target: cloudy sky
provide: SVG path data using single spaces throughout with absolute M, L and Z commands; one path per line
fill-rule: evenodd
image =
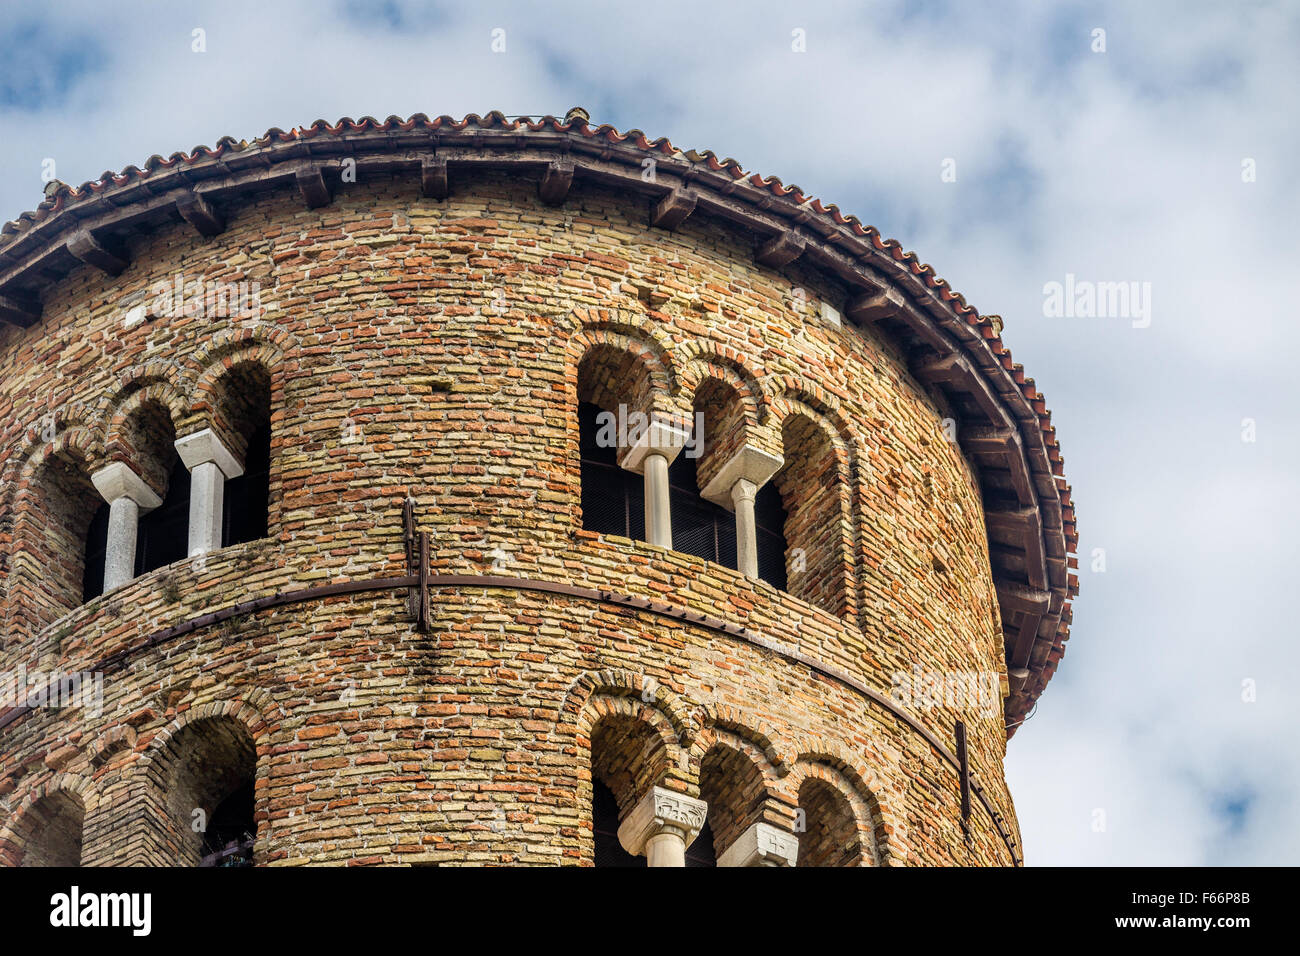
M 1081 590 L 1066 659 L 1034 716 L 1010 743 L 1007 768 L 1031 864 L 1300 864 L 1297 611 L 1285 562 L 1295 557 L 1300 335 L 1291 298 L 1300 250 L 1300 9 L 1284 3 L 1007 4 L 856 2 L 391 2 L 118 2 L 6 8 L 0 30 L 0 216 L 9 219 L 40 201 L 44 160 L 73 185 L 158 154 L 342 116 L 487 113 L 559 115 L 579 103 L 598 121 L 669 137 L 679 148 L 709 148 L 838 205 L 914 249 L 983 312 L 1003 315 L 1006 341 L 1046 394 L 1062 442 L 1079 518 Z M 1045 305 L 1045 284 L 1135 282 L 1147 309 L 1111 316 L 1055 316 Z M 504 30 L 504 52 L 492 52 L 495 29 Z

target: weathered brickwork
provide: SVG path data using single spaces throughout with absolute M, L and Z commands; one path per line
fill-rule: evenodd
M 245 600 L 329 583 L 406 575 L 401 506 L 411 496 L 420 528 L 431 533 L 432 574 L 526 577 L 646 598 L 743 626 L 766 646 L 682 619 L 586 598 L 492 585 L 434 589 L 429 634 L 415 630 L 403 590 L 327 597 L 244 614 L 129 654 L 105 679 L 102 714 L 36 708 L 0 730 L 0 861 L 33 863 L 78 852 L 83 864 L 195 863 L 201 850 L 189 820 L 243 774 L 254 776 L 257 863 L 590 863 L 592 775 L 612 787 L 624 814 L 653 784 L 706 800 L 718 854 L 757 821 L 800 833 L 800 865 L 1012 864 L 1020 853 L 1014 810 L 1003 780 L 1005 652 L 976 472 L 943 431 L 944 399 L 914 381 L 898 348 L 870 330 L 821 320 L 821 303 L 843 308 L 847 291 L 800 261 L 778 269 L 756 264 L 749 239 L 710 217 L 694 215 L 672 231 L 649 227 L 645 203 L 585 182 L 554 208 L 538 201 L 536 183 L 504 171 L 463 177 L 444 201 L 422 196 L 418 176 L 371 175 L 310 210 L 295 190 L 272 190 L 230 212 L 223 232 L 205 240 L 187 225 L 161 225 L 131 246 L 131 266 L 116 279 L 85 265 L 50 288 L 39 326 L 0 329 L 0 670 L 85 669 L 170 626 Z M 788 514 L 788 592 L 686 554 L 582 530 L 578 401 L 706 422 L 701 485 L 745 442 L 785 458 L 775 480 Z M 157 570 L 82 606 L 80 543 L 98 500 L 88 476 L 110 461 L 126 461 L 162 495 L 175 438 L 210 426 L 242 457 L 250 423 L 270 411 L 271 442 L 269 537 Z M 1001 675 L 992 708 L 908 708 L 911 717 L 951 748 L 954 718 L 967 722 L 973 775 L 999 820 L 976 802 L 963 837 L 957 772 L 915 728 L 826 670 L 830 668 L 883 695 L 913 671 Z M 258 317 L 175 315 L 124 325 L 127 309 L 174 277 L 260 285 Z

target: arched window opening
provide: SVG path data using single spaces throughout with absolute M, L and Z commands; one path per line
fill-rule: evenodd
M 641 476 L 618 466 L 619 449 L 598 441 L 600 407 L 590 402 L 581 402 L 579 409 L 582 507 L 584 529 L 600 533 L 621 535 L 636 540 L 644 540 L 644 484 Z
M 646 856 L 635 856 L 627 852 L 620 844 L 617 834 L 619 823 L 619 809 L 613 791 L 598 779 L 593 779 L 593 807 L 594 866 L 598 867 L 625 868 L 647 867 Z
M 620 456 L 624 450 L 618 447 L 618 435 L 626 435 L 633 423 L 633 415 L 649 408 L 652 385 L 650 375 L 643 360 L 628 349 L 609 343 L 594 345 L 582 358 L 577 367 L 577 385 L 582 523 L 584 529 L 604 534 L 617 534 L 637 540 L 646 540 L 643 476 L 618 467 Z M 601 430 L 597 420 L 603 411 L 614 417 L 615 428 Z
M 254 795 L 253 782 L 249 780 L 219 804 L 208 823 L 204 837 L 200 867 L 235 867 L 252 866 L 256 827 L 254 815 Z
M 130 469 L 161 496 L 161 505 L 139 514 L 135 530 L 135 560 L 133 576 L 148 573 L 187 556 L 190 488 L 190 475 L 175 449 L 176 434 L 168 408 L 156 399 L 146 399 L 131 411 L 110 449 L 110 457 L 123 459 Z
M 18 834 L 22 855 L 19 865 L 27 867 L 80 867 L 82 853 L 84 809 L 80 799 L 67 791 L 60 790 L 45 795 L 33 803 L 23 815 Z
M 23 507 L 22 535 L 11 555 L 9 599 L 15 603 L 27 603 L 19 596 L 28 588 L 32 596 L 33 632 L 101 593 L 103 580 L 104 543 L 107 531 L 107 505 L 102 520 L 102 532 L 96 526 L 99 505 L 104 503 L 91 482 L 85 463 L 64 449 L 51 455 L 35 472 L 32 494 Z M 97 533 L 104 539 L 94 546 Z
M 593 861 L 595 866 L 647 866 L 647 856 L 628 854 L 618 839 L 619 824 L 633 808 L 637 800 L 663 779 L 669 768 L 668 756 L 663 741 L 646 722 L 625 714 L 615 713 L 602 716 L 592 729 L 590 754 L 592 787 Z
M 269 521 L 271 446 L 271 391 L 269 374 L 263 366 L 253 361 L 243 361 L 232 366 L 221 378 L 216 389 L 216 400 L 221 420 L 219 431 L 230 435 L 233 445 L 232 452 L 243 461 L 243 474 L 225 481 L 221 546 L 246 543 L 267 537 Z
M 809 778 L 803 782 L 799 790 L 799 809 L 804 820 L 804 831 L 798 834 L 799 845 L 797 867 L 833 867 L 858 865 L 861 858 L 861 846 L 855 817 L 851 806 L 845 796 L 835 787 L 821 779 Z
M 842 509 L 842 479 L 833 443 L 820 426 L 805 415 L 797 415 L 785 423 L 782 430 L 784 466 L 769 484 L 778 491 L 785 514 L 783 525 L 788 592 L 835 615 L 843 615 L 846 610 L 846 563 L 851 531 Z M 776 511 L 773 507 L 769 521 L 775 521 Z
M 159 507 L 141 516 L 138 524 L 135 575 L 141 575 L 187 557 L 190 503 L 190 473 L 177 456 L 175 460 L 168 475 L 166 496 Z
M 267 536 L 269 507 L 270 443 L 270 428 L 268 423 L 258 428 L 249 440 L 244 473 L 226 483 L 223 522 L 222 546 L 251 542 Z
M 251 866 L 257 831 L 253 799 L 257 752 L 252 738 L 242 723 L 228 716 L 198 719 L 182 728 L 167 746 L 172 762 L 159 782 L 165 793 L 166 810 L 164 814 L 162 852 L 179 852 L 173 863 L 185 866 Z
M 701 497 L 697 480 L 697 459 L 680 452 L 669 467 L 670 504 L 673 550 L 694 555 L 733 569 L 737 569 L 736 526 L 734 513 Z

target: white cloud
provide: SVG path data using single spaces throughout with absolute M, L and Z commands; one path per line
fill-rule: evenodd
M 1079 509 L 1083 585 L 1067 657 L 1038 712 L 1011 743 L 1008 769 L 1031 863 L 1298 862 L 1296 701 L 1297 657 L 1289 562 L 1297 539 L 1294 357 L 1300 353 L 1291 280 L 1300 249 L 1297 181 L 1300 17 L 1284 4 L 1003 6 L 830 3 L 799 9 L 771 2 L 731 6 L 679 2 L 614 6 L 551 0 L 501 5 L 353 4 L 118 4 L 110 17 L 97 2 L 53 4 L 40 11 L 51 35 L 76 38 L 97 68 L 69 84 L 37 83 L 47 100 L 31 108 L 0 99 L 0 215 L 10 218 L 40 200 L 40 160 L 55 157 L 60 178 L 76 183 L 151 155 L 345 115 L 556 112 L 581 102 L 601 120 L 737 157 L 752 170 L 794 182 L 915 248 L 979 308 L 1006 317 L 1006 339 L 1053 406 Z M 1041 286 L 1070 272 L 1090 280 L 1151 282 L 1154 320 L 1147 330 L 1120 319 L 1044 319 Z M 1092 547 L 1107 548 L 1107 574 L 1087 571 Z M 1240 441 L 1241 418 L 1258 419 L 1257 443 Z M 507 53 L 490 53 L 490 30 L 507 29 Z M 1088 49 L 1093 26 L 1107 29 L 1107 53 Z M 1241 703 L 1240 681 L 1259 680 L 1258 702 Z M 193 28 L 206 28 L 208 53 L 189 51 Z M 790 30 L 806 29 L 808 53 L 790 51 Z M 958 182 L 940 182 L 940 162 L 956 159 Z M 1254 158 L 1259 181 L 1242 183 L 1240 164 Z M 39 56 L 24 55 L 14 68 L 42 70 Z M 1095 808 L 1106 810 L 1106 831 L 1091 829 Z M 1246 807 L 1234 830 L 1233 800 Z

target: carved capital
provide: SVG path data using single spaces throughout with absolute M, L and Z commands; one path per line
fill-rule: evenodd
M 734 510 L 733 488 L 741 480 L 752 483 L 755 491 L 763 486 L 784 464 L 784 459 L 751 445 L 746 444 L 722 466 L 701 492 L 702 497 L 729 510 Z
M 619 841 L 625 850 L 634 855 L 642 855 L 650 839 L 665 832 L 672 832 L 681 837 L 684 847 L 691 844 L 705 823 L 708 805 L 703 801 L 683 795 L 655 785 L 642 798 L 623 821 L 618 830 Z
M 779 866 L 795 866 L 798 854 L 798 840 L 795 835 L 766 823 L 759 822 L 752 825 L 717 859 L 718 867 Z
M 207 428 L 178 439 L 174 443 L 179 456 L 188 469 L 192 471 L 200 464 L 207 462 L 214 462 L 227 479 L 239 477 L 244 471 L 243 467 L 211 428 Z
M 645 459 L 652 454 L 664 455 L 670 465 L 690 439 L 690 430 L 656 412 L 647 426 L 636 441 L 621 454 L 620 467 L 636 473 L 644 473 Z
M 94 486 L 107 503 L 111 503 L 122 498 L 127 498 L 135 502 L 142 512 L 153 510 L 161 504 L 161 499 L 125 462 L 115 462 L 94 473 L 91 477 Z

